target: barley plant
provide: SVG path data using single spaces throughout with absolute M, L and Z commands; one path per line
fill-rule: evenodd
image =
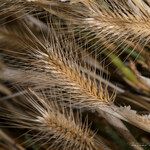
M 150 0 L 0 0 L 0 150 L 150 150 L 150 56 Z

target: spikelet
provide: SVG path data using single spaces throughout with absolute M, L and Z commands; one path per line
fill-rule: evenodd
M 33 1 L 40 7 L 51 13 L 69 21 L 75 27 L 75 31 L 79 29 L 83 36 L 87 36 L 90 42 L 92 40 L 96 43 L 100 43 L 104 41 L 107 47 L 102 48 L 103 51 L 107 51 L 112 44 L 116 45 L 112 52 L 116 52 L 119 56 L 122 52 L 131 47 L 133 49 L 131 53 L 137 50 L 139 54 L 140 54 L 147 59 L 147 65 L 149 65 L 149 53 L 142 52 L 145 47 L 149 45 L 150 27 L 150 23 L 149 19 L 150 17 L 150 13 L 149 9 L 150 9 L 149 3 L 142 0 L 132 0 L 126 1 L 114 0 L 116 1 L 108 0 L 109 1 L 101 0 L 102 1 L 88 0 L 79 1 L 73 0 L 69 2 L 71 3 L 55 2 L 55 6 L 50 4 L 48 6 L 44 0 L 42 1 Z M 101 51 L 101 46 L 99 46 L 98 50 Z M 89 33 L 85 35 L 85 31 Z M 138 51 L 138 47 L 142 48 Z M 93 48 L 94 46 L 96 44 L 93 44 Z M 117 51 L 119 47 L 119 52 Z
M 107 1 L 103 1 L 103 0 L 99 2 L 92 0 L 85 0 L 81 1 L 77 1 L 80 2 L 78 6 L 80 7 L 83 6 L 83 9 L 74 8 L 73 5 L 66 3 L 66 5 L 63 3 L 56 3 L 60 9 L 60 13 L 58 16 L 60 15 L 60 17 L 64 15 L 66 17 L 70 15 L 70 18 L 64 18 L 62 19 L 75 20 L 74 23 L 78 25 L 89 26 L 90 29 L 94 28 L 94 31 L 102 31 L 97 33 L 101 33 L 105 38 L 109 33 L 110 39 L 112 36 L 112 38 L 116 36 L 116 35 L 120 36 L 120 38 L 125 36 L 125 32 L 126 33 L 130 34 L 129 37 L 133 35 L 137 35 L 143 37 L 141 38 L 145 38 L 145 41 L 148 40 L 148 35 L 150 34 L 149 30 L 150 26 L 149 21 L 149 5 L 148 5 L 143 1 L 135 1 L 137 0 L 128 1 L 124 2 L 116 0 L 114 1 L 109 0 Z M 76 7 L 77 2 L 75 1 L 71 1 L 74 5 L 74 2 Z M 64 12 L 61 12 L 63 10 L 63 6 L 64 8 L 68 8 L 68 10 L 64 10 Z M 50 13 L 52 8 L 53 11 L 53 7 L 50 7 L 49 9 Z M 74 14 L 70 11 L 76 12 L 75 16 L 72 15 Z M 41 1 L 36 1 L 39 2 L 40 4 L 40 2 Z M 129 31 L 133 32 L 129 33 Z M 41 3 L 43 2 L 44 4 L 44 0 Z M 105 5 L 108 4 L 109 2 L 109 5 Z M 83 5 L 80 4 L 82 3 Z
M 22 101 L 21 102 L 15 101 L 15 105 L 17 104 L 17 107 L 15 106 L 15 109 L 4 110 L 1 115 L 4 119 L 8 119 L 7 124 L 12 127 L 16 127 L 29 130 L 29 132 L 33 138 L 34 143 L 39 142 L 37 143 L 41 143 L 41 147 L 44 146 L 48 148 L 46 149 L 65 150 L 78 150 L 76 149 L 83 150 L 98 150 L 109 149 L 102 141 L 100 137 L 96 136 L 88 127 L 87 121 L 82 124 L 79 115 L 74 116 L 74 115 L 71 108 L 68 110 L 55 102 L 50 101 L 52 100 L 47 99 L 45 94 L 41 99 L 33 90 L 29 89 L 27 93 L 25 95 L 26 98 Z M 4 117 L 3 115 L 4 112 Z M 30 132 L 31 129 L 31 134 Z
M 42 42 L 43 40 L 42 38 L 40 42 L 40 40 L 36 37 L 32 37 L 36 35 L 30 35 L 33 39 L 38 44 L 34 47 L 33 43 L 30 43 L 26 37 L 24 37 L 24 41 L 21 37 L 14 36 L 15 41 L 10 43 L 16 43 L 19 47 L 19 43 L 21 44 L 20 46 L 28 46 L 26 52 L 27 53 L 23 53 L 24 50 L 19 50 L 23 52 L 20 53 L 14 50 L 4 51 L 6 56 L 4 59 L 8 60 L 7 56 L 10 57 L 17 57 L 18 60 L 13 59 L 14 64 L 11 59 L 8 63 L 10 67 L 18 67 L 24 65 L 24 68 L 16 69 L 12 70 L 10 69 L 6 70 L 2 73 L 4 73 L 3 77 L 15 78 L 15 75 L 17 75 L 16 81 L 18 81 L 23 77 L 24 69 L 26 70 L 24 77 L 27 75 L 28 80 L 22 80 L 22 82 L 26 82 L 30 80 L 28 77 L 31 73 L 31 77 L 35 73 L 37 73 L 36 76 L 33 76 L 38 85 L 43 83 L 44 88 L 51 86 L 52 87 L 56 85 L 67 91 L 73 96 L 75 95 L 75 98 L 78 102 L 78 99 L 83 97 L 83 99 L 90 99 L 97 104 L 98 103 L 110 103 L 114 99 L 109 98 L 107 89 L 103 90 L 101 83 L 96 83 L 96 80 L 92 79 L 85 74 L 81 72 L 80 67 L 83 67 L 80 63 L 79 57 L 76 53 L 76 46 L 71 44 L 67 46 L 68 42 L 61 38 L 57 37 L 55 32 L 51 30 L 50 33 L 54 35 L 51 39 L 51 41 L 46 41 Z M 10 35 L 1 31 L 1 35 L 3 35 L 7 40 Z M 30 63 L 26 58 L 22 59 L 25 55 L 30 57 Z M 64 43 L 65 52 L 63 52 L 63 47 L 60 46 Z M 89 98 L 86 96 L 89 92 Z M 44 76 L 40 80 L 40 76 Z M 18 75 L 14 74 L 18 72 Z M 95 99 L 101 99 L 98 101 Z M 9 77 L 9 72 L 11 73 Z M 48 46 L 45 44 L 48 43 Z M 24 44 L 28 43 L 28 45 Z M 29 51 L 28 49 L 29 46 Z M 20 79 L 19 78 L 20 75 Z

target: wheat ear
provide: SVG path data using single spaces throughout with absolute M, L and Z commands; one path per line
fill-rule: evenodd
M 16 100 L 17 107 L 15 107 L 15 109 L 4 110 L 4 111 L 1 115 L 5 119 L 9 119 L 11 120 L 7 122 L 8 125 L 12 127 L 16 127 L 24 129 L 27 129 L 32 132 L 30 133 L 33 137 L 33 139 L 34 143 L 38 142 L 41 143 L 41 147 L 44 146 L 48 148 L 46 149 L 52 149 L 59 150 L 57 149 L 67 150 L 71 150 L 71 149 L 75 150 L 79 149 L 80 150 L 102 150 L 107 149 L 109 150 L 102 141 L 101 138 L 96 136 L 88 127 L 87 122 L 83 122 L 85 123 L 83 125 L 79 116 L 78 114 L 75 118 L 74 116 L 71 108 L 68 110 L 55 102 L 50 101 L 52 100 L 47 99 L 45 93 L 41 99 L 34 90 L 29 89 L 25 96 L 26 98 L 21 102 L 17 102 Z M 20 111 L 20 108 L 25 109 Z
M 149 65 L 149 53 L 145 54 L 144 48 L 149 45 L 150 41 L 149 42 L 150 30 L 149 32 L 150 26 L 149 18 L 150 16 L 149 5 L 147 2 L 140 0 L 141 1 L 134 0 L 126 1 L 126 2 L 118 0 L 112 1 L 113 0 L 103 1 L 105 0 L 99 1 L 91 0 L 75 1 L 71 1 L 71 3 L 55 2 L 55 5 L 50 2 L 47 5 L 46 1 L 35 1 L 33 3 L 51 13 L 71 22 L 72 25 L 74 25 L 75 29 L 80 29 L 84 34 L 86 30 L 91 37 L 89 39 L 91 42 L 91 38 L 97 42 L 106 39 L 107 49 L 112 43 L 116 44 L 116 48 L 112 51 L 118 51 L 118 47 L 122 48 L 118 55 L 119 55 L 125 50 L 123 49 L 129 48 L 132 44 L 132 49 L 133 49 L 131 53 L 138 49 L 139 45 L 142 47 L 138 53 L 144 56 L 148 60 L 147 65 Z M 107 40 L 112 42 L 111 44 L 107 43 Z

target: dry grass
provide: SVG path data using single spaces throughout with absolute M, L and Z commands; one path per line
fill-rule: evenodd
M 58 1 L 48 0 L 21 1 L 16 0 L 12 1 L 7 0 L 6 2 L 0 1 L 0 80 L 2 81 L 0 85 L 1 104 L 0 113 L 1 126 L 3 130 L 0 135 L 0 145 L 4 150 L 7 143 L 11 148 L 12 143 L 16 143 L 13 149 L 17 148 L 21 149 L 76 150 L 90 150 L 111 149 L 115 150 L 124 149 L 133 149 L 140 150 L 149 148 L 150 117 L 149 113 L 150 103 L 150 88 L 149 79 L 150 71 L 149 50 L 150 24 L 149 19 L 150 13 L 149 9 L 150 5 L 147 0 L 134 0 L 125 2 L 117 0 L 84 0 Z M 15 128 L 18 128 L 17 133 Z

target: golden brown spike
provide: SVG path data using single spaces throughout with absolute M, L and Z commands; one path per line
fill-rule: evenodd
M 42 98 L 37 95 L 33 90 L 29 89 L 25 96 L 26 97 L 23 102 L 18 102 L 16 101 L 13 105 L 16 103 L 17 107 L 14 108 L 16 109 L 4 110 L 1 115 L 4 119 L 9 119 L 8 123 L 7 121 L 8 126 L 15 127 L 16 127 L 29 130 L 28 133 L 30 133 L 33 138 L 34 144 L 38 142 L 41 143 L 41 147 L 44 146 L 48 148 L 46 149 L 53 149 L 58 150 L 56 149 L 69 150 L 78 150 L 76 149 L 83 150 L 101 150 L 108 149 L 103 142 L 100 137 L 97 137 L 88 127 L 86 121 L 83 126 L 83 124 L 78 120 L 81 120 L 77 114 L 76 118 L 75 118 L 71 108 L 68 109 L 70 110 L 64 110 L 68 108 L 66 108 L 60 105 L 59 105 L 55 102 L 48 99 L 46 99 L 46 95 L 42 95 L 44 96 Z

